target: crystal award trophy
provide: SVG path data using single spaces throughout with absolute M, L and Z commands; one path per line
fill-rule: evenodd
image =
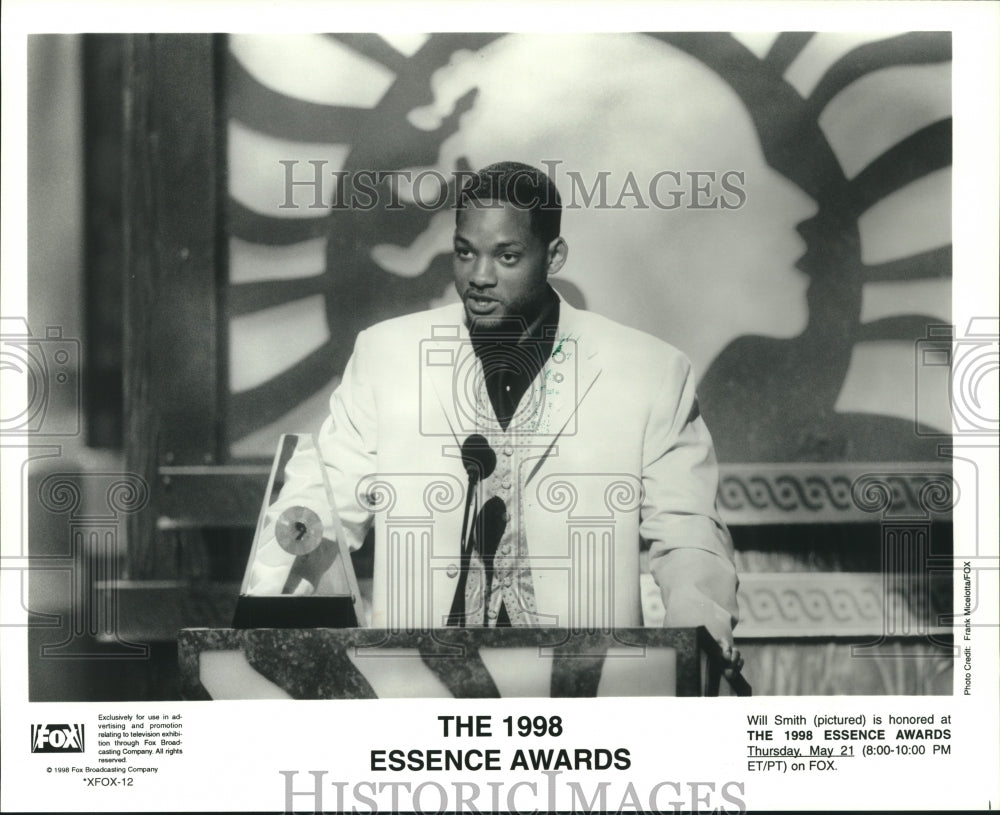
M 281 438 L 272 468 L 234 616 L 233 626 L 237 628 L 354 627 L 358 625 L 356 606 L 359 596 L 357 580 L 327 475 L 313 437 L 308 434 L 286 434 Z

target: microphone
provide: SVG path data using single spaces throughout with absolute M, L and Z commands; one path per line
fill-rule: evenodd
M 497 461 L 496 454 L 485 437 L 477 432 L 469 436 L 462 445 L 461 454 L 464 467 L 469 477 L 470 487 L 482 479 L 488 478 L 496 468 Z
M 471 561 L 473 536 L 469 536 L 469 525 L 470 513 L 476 492 L 475 487 L 480 480 L 489 477 L 495 469 L 497 461 L 495 453 L 484 436 L 478 433 L 473 433 L 462 444 L 461 453 L 463 465 L 468 475 L 468 482 L 460 545 L 461 566 L 458 582 L 447 622 L 448 626 L 464 626 L 466 614 L 465 605 L 465 593 Z

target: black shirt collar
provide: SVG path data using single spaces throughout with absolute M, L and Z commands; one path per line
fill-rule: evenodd
M 550 286 L 545 302 L 536 318 L 526 327 L 523 320 L 509 320 L 499 327 L 486 331 L 470 331 L 474 349 L 482 364 L 486 389 L 497 419 L 506 430 L 521 400 L 552 353 L 559 322 L 560 299 Z

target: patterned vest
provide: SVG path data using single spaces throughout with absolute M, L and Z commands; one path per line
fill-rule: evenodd
M 496 455 L 496 466 L 476 487 L 472 529 L 473 549 L 465 595 L 466 626 L 508 624 L 515 626 L 539 626 L 524 520 L 522 484 L 544 445 L 537 434 L 544 415 L 545 394 L 550 378 L 560 377 L 546 361 L 520 401 L 506 429 L 497 420 L 485 383 L 485 377 L 479 376 L 475 391 L 477 431 L 483 435 Z

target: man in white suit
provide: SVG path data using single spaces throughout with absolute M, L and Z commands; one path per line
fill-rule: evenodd
M 664 342 L 563 302 L 547 282 L 566 263 L 568 247 L 559 233 L 561 208 L 554 184 L 540 170 L 507 161 L 481 170 L 459 195 L 454 242 L 455 283 L 461 303 L 376 324 L 360 334 L 317 440 L 351 549 L 359 547 L 373 521 L 376 525 L 372 617 L 374 627 L 421 629 L 453 625 L 545 625 L 606 630 L 642 625 L 639 588 L 640 540 L 648 541 L 650 570 L 661 590 L 668 626 L 706 625 L 734 666 L 740 662 L 731 634 L 738 615 L 731 539 L 716 510 L 717 470 L 711 439 L 699 413 L 693 373 L 686 356 Z

